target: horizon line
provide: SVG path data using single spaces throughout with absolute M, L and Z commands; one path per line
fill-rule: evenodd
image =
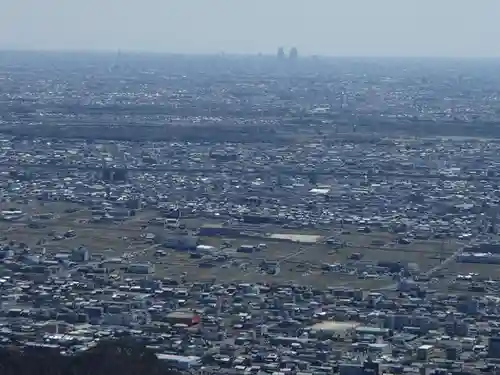
M 80 54 L 94 54 L 147 55 L 153 55 L 199 57 L 276 57 L 276 53 L 256 52 L 257 53 L 216 51 L 212 52 L 185 52 L 163 51 L 128 49 L 116 48 L 118 49 L 68 49 L 46 48 L 37 49 L 33 48 L 22 48 L 0 47 L 0 53 L 37 53 L 60 54 L 69 54 L 73 53 Z M 299 59 L 373 59 L 427 59 L 450 60 L 500 60 L 500 55 L 480 56 L 444 55 L 383 55 L 341 54 L 337 55 L 321 54 L 309 54 L 301 55 L 299 49 Z

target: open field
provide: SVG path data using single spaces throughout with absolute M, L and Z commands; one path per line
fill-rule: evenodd
M 384 232 L 359 233 L 354 229 L 333 227 L 329 230 L 292 230 L 270 225 L 264 226 L 262 237 L 225 236 L 209 237 L 200 237 L 201 244 L 214 246 L 226 260 L 211 262 L 210 266 L 200 267 L 204 259 L 193 259 L 188 252 L 164 248 L 161 243 L 154 244 L 143 237 L 149 232 L 165 238 L 177 235 L 174 231 L 158 226 L 148 226 L 148 220 L 161 215 L 153 210 L 140 211 L 137 215 L 119 223 L 90 223 L 91 215 L 86 207 L 60 202 L 41 203 L 34 201 L 3 204 L 3 209 L 17 208 L 26 213 L 26 217 L 42 213 L 52 213 L 52 218 L 22 219 L 15 222 L 0 222 L 0 228 L 5 240 L 29 246 L 36 252 L 44 247 L 47 254 L 65 252 L 82 245 L 87 247 L 94 256 L 118 257 L 124 255 L 132 262 L 154 262 L 157 276 L 176 278 L 183 274 L 187 280 L 210 280 L 231 281 L 235 280 L 248 281 L 264 280 L 278 282 L 292 281 L 320 286 L 348 285 L 353 286 L 376 286 L 391 283 L 390 278 L 382 276 L 366 280 L 347 270 L 340 272 L 327 272 L 322 270 L 323 264 L 353 264 L 352 254 L 359 253 L 363 263 L 375 263 L 383 261 L 414 263 L 424 270 L 438 265 L 441 260 L 453 254 L 460 245 L 452 240 L 415 240 L 409 244 L 400 244 L 396 235 Z M 316 235 L 320 241 L 315 243 L 301 243 L 272 238 L 264 233 L 309 235 L 301 238 L 311 242 Z M 203 224 L 214 223 L 214 220 L 203 218 L 189 218 L 182 220 L 187 232 L 194 233 Z M 263 272 L 260 266 L 263 261 L 279 263 L 279 270 L 274 276 Z M 235 251 L 242 245 L 259 245 L 265 244 L 262 250 L 250 254 Z M 448 266 L 450 273 L 459 272 L 458 266 L 468 270 L 477 267 L 488 268 L 488 265 L 457 265 L 453 263 Z M 333 237 L 342 245 L 334 246 L 328 244 L 323 240 Z M 62 235 L 69 230 L 74 230 L 75 237 L 66 238 Z M 155 251 L 160 248 L 165 251 L 164 256 L 156 256 Z M 491 267 L 492 274 L 499 268 Z
M 491 278 L 497 280 L 499 279 L 500 271 L 500 265 L 496 264 L 485 264 L 463 263 L 452 262 L 440 272 L 447 275 L 446 276 L 450 278 L 454 278 L 459 275 L 478 274 L 484 278 Z

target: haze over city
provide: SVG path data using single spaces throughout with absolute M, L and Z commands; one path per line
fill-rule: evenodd
M 500 34 L 500 2 L 493 0 L 470 1 L 438 0 L 380 0 L 376 1 L 360 0 L 341 1 L 337 0 L 264 0 L 242 1 L 216 0 L 142 0 L 97 0 L 75 1 L 49 0 L 5 0 L 0 7 L 0 49 L 31 50 L 123 50 L 199 54 L 214 53 L 273 54 L 279 46 L 297 47 L 302 55 L 359 56 L 440 56 L 463 57 L 500 57 L 500 47 L 491 39 Z
M 268 375 L 500 375 L 500 45 L 500 0 L 0 0 L 0 375 Z

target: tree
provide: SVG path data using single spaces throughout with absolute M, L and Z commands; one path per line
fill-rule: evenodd
M 63 355 L 58 348 L 32 347 L 8 347 L 0 348 L 0 374 L 5 375 L 126 375 L 141 375 L 145 374 L 152 375 L 161 374 L 174 375 L 175 371 L 166 369 L 153 352 L 137 341 L 132 339 L 103 341 L 96 346 L 80 354 L 72 355 Z

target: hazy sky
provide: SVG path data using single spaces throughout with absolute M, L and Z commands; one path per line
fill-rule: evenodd
M 296 46 L 302 55 L 385 56 L 500 56 L 500 0 L 0 0 L 0 49 L 135 50 L 187 53 L 274 53 L 279 46 Z

